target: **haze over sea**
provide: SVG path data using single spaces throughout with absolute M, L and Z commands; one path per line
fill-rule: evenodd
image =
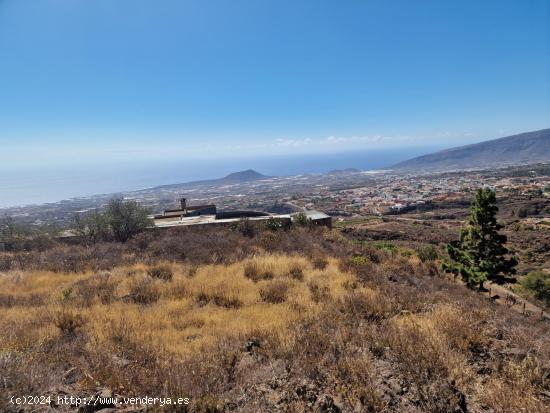
M 181 183 L 197 180 L 220 178 L 230 173 L 246 169 L 253 169 L 268 176 L 281 176 L 311 173 L 325 173 L 335 169 L 356 168 L 360 170 L 368 170 L 384 168 L 403 160 L 439 149 L 433 146 L 425 147 L 368 150 L 349 152 L 283 156 L 236 157 L 221 159 L 199 159 L 164 162 L 160 161 L 70 165 L 55 167 L 25 168 L 25 170 L 0 170 L 0 208 L 51 202 L 77 197 L 142 189 L 161 185 Z

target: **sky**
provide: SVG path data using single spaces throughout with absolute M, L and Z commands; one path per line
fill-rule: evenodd
M 317 153 L 426 146 L 452 146 L 550 127 L 550 1 L 471 0 L 346 0 L 342 1 L 316 0 L 195 0 L 0 0 L 0 171 L 14 171 L 51 166 L 190 159 Z

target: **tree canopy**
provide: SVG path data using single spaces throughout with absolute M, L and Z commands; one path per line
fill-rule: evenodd
M 148 216 L 150 212 L 148 209 L 140 205 L 137 201 L 133 200 L 112 199 L 107 206 L 106 213 L 107 221 L 112 231 L 114 238 L 120 242 L 125 242 L 151 225 L 151 221 Z
M 120 242 L 125 242 L 148 227 L 152 225 L 149 215 L 150 213 L 149 209 L 141 205 L 136 200 L 126 200 L 114 198 L 110 200 L 104 212 L 95 210 L 84 215 L 76 215 L 73 220 L 75 232 L 91 244 L 93 244 L 99 241 L 113 239 Z
M 496 202 L 496 195 L 494 191 L 488 188 L 478 189 L 471 205 L 470 214 L 466 223 L 460 232 L 459 240 L 448 244 L 447 249 L 450 260 L 443 265 L 444 270 L 461 276 L 469 288 L 482 288 L 485 281 L 489 280 L 501 283 L 508 280 L 507 276 L 514 274 L 517 261 L 514 257 L 509 257 L 509 252 L 505 245 L 507 240 L 506 236 L 498 232 L 503 228 L 497 221 L 496 216 L 498 209 Z

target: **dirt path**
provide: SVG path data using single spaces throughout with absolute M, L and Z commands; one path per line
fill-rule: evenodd
M 490 297 L 495 301 L 501 304 L 506 305 L 510 308 L 518 312 L 525 314 L 530 314 L 537 317 L 550 320 L 550 314 L 539 307 L 526 300 L 509 289 L 503 286 L 489 282 L 485 282 L 485 288 L 489 290 Z

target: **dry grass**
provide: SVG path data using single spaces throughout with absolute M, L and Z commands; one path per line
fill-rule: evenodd
M 164 265 L 157 265 L 147 270 L 147 273 L 150 277 L 159 279 L 165 281 L 169 281 L 171 280 L 173 276 L 173 272 L 170 266 Z
M 260 288 L 260 295 L 263 301 L 274 304 L 281 303 L 287 300 L 288 290 L 289 292 L 290 285 L 288 281 L 279 279 L 279 280 L 270 281 Z
M 16 274 L 1 276 L 0 288 L 10 292 L 10 305 L 3 308 L 3 323 L 20 323 L 24 325 L 32 322 L 35 312 L 28 309 L 50 313 L 61 304 L 69 311 L 78 309 L 87 320 L 86 333 L 92 337 L 102 337 L 104 327 L 124 316 L 124 322 L 139 331 L 148 331 L 153 341 L 165 343 L 167 349 L 176 353 L 190 353 L 200 346 L 211 344 L 229 334 L 237 333 L 245 337 L 258 331 L 270 332 L 283 327 L 296 318 L 295 306 L 299 306 L 307 312 L 315 313 L 320 307 L 309 299 L 307 282 L 314 281 L 332 286 L 334 296 L 341 295 L 344 290 L 340 285 L 353 276 L 338 272 L 335 262 L 325 270 L 334 272 L 330 278 L 327 273 L 318 273 L 306 259 L 275 255 L 260 255 L 232 265 L 210 265 L 194 268 L 190 277 L 190 266 L 172 264 L 173 278 L 166 281 L 161 278 L 148 276 L 152 269 L 142 264 L 114 269 L 108 274 L 85 273 L 80 275 L 42 272 L 28 272 L 23 277 Z M 244 276 L 246 269 L 252 266 L 272 275 L 268 281 L 264 278 L 255 282 Z M 48 339 L 56 336 L 55 322 L 44 324 L 42 339 Z M 292 268 L 303 268 L 302 281 L 287 278 Z
M 330 411 L 336 403 L 341 411 L 436 412 L 459 411 L 467 404 L 468 411 L 546 412 L 550 387 L 550 330 L 547 325 L 508 312 L 470 291 L 431 274 L 431 266 L 414 257 L 394 256 L 367 248 L 353 248 L 346 257 L 316 254 L 292 254 L 253 249 L 237 260 L 216 259 L 200 264 L 188 259 L 114 265 L 108 272 L 89 269 L 77 272 L 33 270 L 0 272 L 0 381 L 8 393 L 37 394 L 66 385 L 64 376 L 71 367 L 81 373 L 70 385 L 77 391 L 91 391 L 104 386 L 125 394 L 186 395 L 193 399 L 192 411 L 224 411 L 231 402 L 236 411 L 273 411 L 282 405 L 289 411 Z M 340 242 L 335 233 L 323 234 L 330 243 Z M 288 234 L 274 234 L 284 243 Z M 0 410 L 7 405 L 0 399 Z

